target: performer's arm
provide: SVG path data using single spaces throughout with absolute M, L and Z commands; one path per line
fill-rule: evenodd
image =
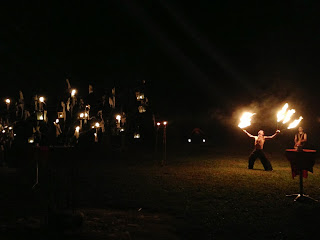
M 254 138 L 255 136 L 251 134 L 244 129 L 242 130 L 250 137 Z
M 280 131 L 281 130 L 278 130 L 275 132 L 276 133 L 271 136 L 265 136 L 265 139 L 271 139 L 275 137 Z
M 308 141 L 307 140 L 307 135 L 308 134 L 304 133 L 304 137 L 301 141 L 300 139 L 300 143 Z

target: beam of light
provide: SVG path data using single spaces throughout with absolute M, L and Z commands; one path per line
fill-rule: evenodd
M 288 107 L 288 103 L 286 103 L 282 108 L 279 112 L 278 110 L 277 117 L 277 122 L 278 122 L 282 121 L 285 117 L 285 113 L 286 113 Z
M 294 113 L 296 112 L 295 109 L 292 109 L 288 110 L 283 121 L 283 125 L 284 124 L 290 121 L 291 118 Z
M 238 127 L 243 128 L 244 128 L 251 125 L 251 118 L 254 114 L 255 116 L 255 113 L 248 112 L 244 112 L 240 119 L 240 123 L 239 123 Z
M 287 129 L 291 129 L 297 127 L 297 126 L 303 118 L 304 117 L 300 116 L 299 119 L 295 119 L 294 121 L 290 123 Z

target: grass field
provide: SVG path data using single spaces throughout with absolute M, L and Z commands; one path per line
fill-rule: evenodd
M 108 155 L 97 159 L 79 159 L 77 177 L 74 187 L 75 207 L 84 213 L 85 221 L 82 230 L 76 235 L 69 235 L 70 239 L 232 239 L 236 238 L 257 239 L 316 239 L 318 231 L 317 227 L 320 220 L 320 204 L 309 201 L 295 203 L 292 198 L 286 197 L 286 194 L 297 193 L 299 189 L 299 178 L 292 179 L 290 165 L 282 153 L 269 155 L 274 169 L 272 172 L 265 172 L 259 160 L 255 163 L 255 170 L 247 170 L 247 153 L 228 153 L 222 150 L 218 151 L 210 148 L 189 148 L 180 152 L 169 152 L 166 166 L 160 166 L 158 159 L 151 154 L 130 153 L 130 155 L 122 154 L 118 157 Z M 320 200 L 320 169 L 318 158 L 313 173 L 309 173 L 309 177 L 304 180 L 305 193 Z

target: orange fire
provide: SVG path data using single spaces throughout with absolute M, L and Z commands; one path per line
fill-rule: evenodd
M 288 110 L 283 121 L 283 125 L 284 124 L 290 121 L 291 118 L 294 113 L 296 112 L 295 109 L 292 109 Z
M 240 119 L 240 123 L 239 123 L 238 127 L 243 128 L 244 128 L 251 125 L 251 118 L 254 114 L 255 116 L 255 113 L 245 112 L 244 112 Z
M 279 112 L 278 110 L 277 116 L 277 120 L 278 122 L 282 121 L 285 117 L 285 113 L 286 113 L 288 107 L 288 103 L 286 103 L 282 108 Z
M 288 129 L 291 129 L 297 127 L 297 126 L 303 118 L 304 117 L 300 116 L 299 119 L 294 120 L 294 121 L 289 124 Z

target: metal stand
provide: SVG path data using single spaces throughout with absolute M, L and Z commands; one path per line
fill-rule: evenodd
M 35 156 L 36 164 L 36 181 L 32 188 L 32 189 L 36 189 L 35 188 L 39 183 L 39 155 L 38 157 L 39 151 L 38 153 L 39 149 L 36 149 L 36 158 Z
M 307 199 L 317 202 L 319 201 L 313 198 L 309 197 L 309 195 L 305 195 L 303 192 L 303 170 L 300 169 L 299 172 L 299 180 L 300 190 L 298 194 L 294 194 L 286 195 L 287 197 L 291 197 L 295 196 L 294 202 L 295 201 L 296 201 L 309 200 Z

